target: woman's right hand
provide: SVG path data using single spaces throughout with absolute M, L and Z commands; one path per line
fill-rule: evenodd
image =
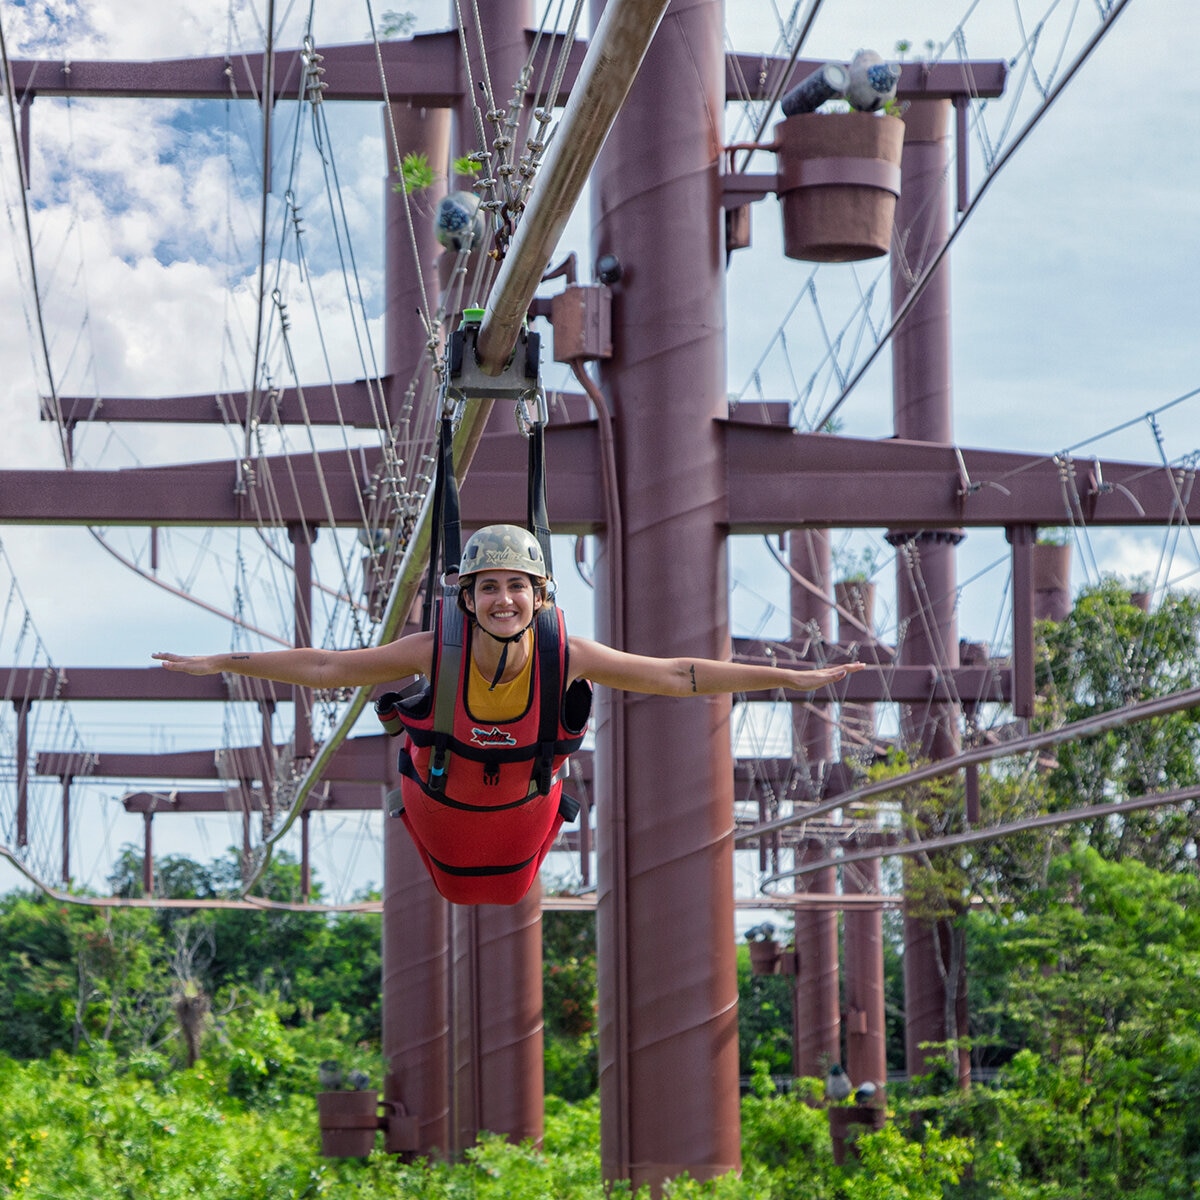
M 213 656 L 189 656 L 176 654 L 169 652 L 157 652 L 152 654 L 152 658 L 159 660 L 164 668 L 171 671 L 197 676 L 205 676 L 219 673 L 221 669 L 214 665 Z

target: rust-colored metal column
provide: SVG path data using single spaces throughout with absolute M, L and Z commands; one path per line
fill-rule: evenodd
M 450 1153 L 449 905 L 437 892 L 400 820 L 383 818 L 384 881 L 382 929 L 382 1047 L 386 1069 L 382 1096 L 417 1119 L 417 1153 L 425 1155 Z M 387 369 L 393 385 L 387 408 L 395 420 L 406 388 L 425 355 L 425 332 L 416 315 L 423 305 L 420 273 L 435 281 L 434 265 L 440 249 L 434 236 L 429 206 L 414 211 L 411 233 L 402 195 L 394 192 L 395 165 L 389 137 L 387 178 L 385 184 L 387 317 L 385 327 Z M 450 111 L 395 105 L 390 111 L 401 153 L 424 152 L 432 163 L 444 162 L 449 154 Z M 399 786 L 396 751 L 391 741 L 384 743 L 383 777 L 392 788 Z M 429 193 L 435 209 L 443 181 Z
M 16 718 L 16 758 L 17 780 L 16 844 L 19 849 L 28 845 L 28 799 L 29 777 L 28 748 L 28 719 L 31 702 L 27 699 L 13 701 Z
M 870 1081 L 882 1088 L 887 1078 L 885 997 L 883 951 L 882 908 L 868 909 L 853 908 L 844 913 L 844 965 L 846 1070 L 855 1084 Z M 874 859 L 845 865 L 842 870 L 842 890 L 845 895 L 880 895 L 880 861 Z
M 261 764 L 260 773 L 265 828 L 272 829 L 275 823 L 275 758 L 273 724 L 274 703 L 270 701 L 260 700 L 258 705 L 260 713 L 261 751 Z
M 950 330 L 950 286 L 948 262 L 943 260 L 896 332 L 893 342 L 894 422 L 898 437 L 946 444 L 953 441 Z M 901 192 L 895 219 L 900 235 L 892 249 L 892 309 L 899 310 L 914 279 L 942 248 L 949 233 L 948 134 L 951 111 L 950 101 L 916 101 L 907 109 Z M 957 666 L 955 547 L 962 538 L 961 530 L 937 530 L 888 536 L 898 551 L 898 660 L 905 665 Z M 965 968 L 961 954 L 952 952 L 957 937 L 944 922 L 931 922 L 922 913 L 905 911 L 906 1058 L 909 1075 L 925 1072 L 930 1057 L 922 1043 L 941 1043 L 958 1036 L 957 997 L 965 994 Z M 901 736 L 921 758 L 940 759 L 958 752 L 958 711 L 953 705 L 941 704 L 901 711 Z M 964 1051 L 960 1056 L 960 1075 L 970 1067 Z
M 501 131 L 501 120 L 488 119 L 489 105 L 483 89 L 486 80 L 490 82 L 497 112 L 507 119 L 516 84 L 526 63 L 528 48 L 527 31 L 535 25 L 533 0 L 490 0 L 471 9 L 479 20 L 470 19 L 465 37 L 466 59 L 458 55 L 458 93 L 461 99 L 455 109 L 455 155 L 466 155 L 481 149 L 492 151 L 492 141 Z M 520 159 L 527 123 L 522 119 L 517 130 L 511 131 L 514 138 L 510 160 Z M 457 25 L 457 11 L 469 11 L 450 0 L 451 20 Z M 494 156 L 484 167 L 494 177 L 497 160 Z M 529 108 L 526 100 L 522 112 Z
M 845 1011 L 844 1024 L 847 1074 L 856 1083 L 871 1081 L 882 1087 L 887 1077 L 882 909 L 865 910 L 851 907 L 843 915 L 843 972 Z M 842 643 L 867 640 L 859 656 L 868 661 L 879 661 L 880 655 L 873 636 L 874 585 L 862 584 L 842 589 L 847 611 L 838 614 L 838 640 Z M 880 894 L 880 862 L 876 860 L 843 865 L 841 874 L 844 895 Z M 850 714 L 856 735 L 869 745 L 874 742 L 876 731 L 875 704 L 862 704 L 842 707 L 843 730 Z M 847 748 L 843 740 L 843 757 Z
M 823 1077 L 831 1062 L 841 1062 L 840 1009 L 838 958 L 838 912 L 833 909 L 796 909 L 794 927 L 798 969 L 793 984 L 793 1073 L 797 1076 Z M 789 536 L 789 560 L 794 572 L 790 590 L 793 641 L 813 640 L 815 655 L 820 656 L 833 637 L 830 597 L 831 551 L 827 533 L 816 531 L 793 531 Z M 824 713 L 793 704 L 793 744 L 809 783 L 801 798 L 812 801 L 821 797 L 833 739 Z M 806 877 L 808 889 L 816 893 L 833 893 L 836 889 L 836 868 L 829 867 Z M 824 859 L 826 852 L 821 841 L 813 839 L 797 848 L 797 855 L 806 860 Z M 822 590 L 818 595 L 797 581 L 797 575 Z
M 143 816 L 144 825 L 143 836 L 143 869 L 142 876 L 143 896 L 150 897 L 154 894 L 153 882 L 154 876 L 153 842 L 152 833 L 153 813 L 148 811 Z
M 418 1128 L 417 1153 L 424 1155 L 449 1155 L 451 1148 L 450 1109 L 449 904 L 437 893 L 401 820 L 384 817 L 384 885 L 382 931 L 382 1046 L 386 1071 L 382 1098 L 402 1105 L 405 1115 L 416 1116 Z M 399 774 L 393 761 L 386 773 L 390 787 L 399 786 Z
M 301 857 L 300 888 L 302 901 L 307 902 L 311 894 L 311 881 L 310 811 L 306 809 L 300 815 L 301 839 Z
M 440 170 L 450 155 L 451 112 L 447 109 L 416 107 L 396 103 L 383 113 L 388 173 L 384 181 L 386 322 L 385 327 L 385 358 L 390 387 L 385 403 L 393 423 L 400 418 L 413 377 L 428 372 L 426 333 L 420 314 L 435 315 L 438 298 L 437 261 L 442 250 L 435 236 L 432 217 L 448 186 Z M 421 192 L 419 205 L 394 188 L 400 180 L 397 150 L 402 157 L 409 153 L 424 154 L 436 173 L 433 183 Z
M 473 1144 L 481 1130 L 503 1135 L 515 1143 L 528 1139 L 540 1143 L 544 1127 L 544 1084 L 541 967 L 541 887 L 537 884 L 517 906 L 453 907 L 453 985 L 455 1054 L 453 1132 L 456 1154 Z
M 300 523 L 291 523 L 288 527 L 289 538 L 294 547 L 294 646 L 307 647 L 312 645 L 312 546 L 318 531 L 316 526 Z M 293 685 L 291 690 L 294 710 L 293 752 L 296 759 L 305 760 L 313 756 L 315 745 L 312 727 L 312 689 Z
M 71 788 L 72 776 L 65 774 L 60 778 L 61 788 L 61 881 L 65 887 L 70 885 L 70 842 Z
M 832 1062 L 841 1062 L 841 1022 L 840 1017 L 838 912 L 833 909 L 812 910 L 796 909 L 795 936 L 797 963 L 793 1000 L 793 1073 L 797 1076 L 823 1077 Z M 837 885 L 837 868 L 828 866 L 807 876 L 812 891 L 819 894 L 833 894 Z M 806 840 L 796 851 L 801 864 L 827 857 L 828 849 L 820 838 Z
M 1023 525 L 1006 528 L 1006 537 L 1011 545 L 1013 606 L 1012 627 L 1013 659 L 1013 716 L 1027 718 L 1034 716 L 1035 696 L 1035 657 L 1032 553 L 1036 538 L 1036 530 L 1033 526 Z
M 624 649 L 653 655 L 730 657 L 726 551 L 722 529 L 726 484 L 717 419 L 726 414 L 723 222 L 719 179 L 724 107 L 723 11 L 719 1 L 671 4 L 600 158 L 595 181 L 593 249 L 617 256 L 625 272 L 613 295 L 613 359 L 601 366 L 601 379 L 614 416 L 623 538 L 599 555 L 598 630 L 606 641 L 623 631 Z M 597 728 L 602 1162 L 604 1176 L 658 1188 L 681 1171 L 703 1180 L 740 1166 L 732 846 L 732 766 L 729 697 L 671 698 L 603 695 Z M 610 574 L 614 558 L 624 563 L 620 578 Z

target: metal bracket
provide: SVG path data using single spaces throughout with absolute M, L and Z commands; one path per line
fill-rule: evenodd
M 522 329 L 512 356 L 497 375 L 488 374 L 479 365 L 476 348 L 482 314 L 481 310 L 467 310 L 480 313 L 480 318 L 465 316 L 460 328 L 452 333 L 447 346 L 446 396 L 453 401 L 485 398 L 496 400 L 510 399 L 516 401 L 538 392 L 540 380 L 540 334 Z

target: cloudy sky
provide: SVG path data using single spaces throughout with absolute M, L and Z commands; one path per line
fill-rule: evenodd
M 1129 0 L 1101 44 L 994 181 L 959 235 L 951 256 L 956 440 L 965 445 L 1158 461 L 1184 459 L 1197 449 L 1197 400 L 1182 400 L 1200 386 L 1194 281 L 1200 260 L 1200 78 L 1191 67 L 1200 10 L 1177 0 Z M 253 106 L 131 100 L 67 103 L 40 97 L 32 107 L 32 188 L 27 194 L 50 361 L 60 395 L 150 395 L 244 388 L 253 341 L 261 137 Z M 1113 5 L 1094 0 L 908 0 L 902 5 L 854 0 L 825 0 L 804 46 L 804 57 L 845 61 L 861 46 L 907 57 L 1005 59 L 1011 66 L 1008 94 L 982 115 L 990 148 L 1004 148 L 1027 122 Z M 1 529 L 0 583 L 29 611 L 45 660 L 59 664 L 141 665 L 153 649 L 203 650 L 230 644 L 224 623 L 131 576 L 85 530 Z M 378 106 L 360 105 L 327 114 L 347 241 L 354 245 L 366 316 L 352 320 L 334 238 L 311 218 L 306 270 L 286 277 L 300 370 L 315 379 L 364 375 L 363 339 L 379 336 L 382 152 Z M 812 267 L 780 257 L 778 221 L 771 199 L 756 207 L 753 250 L 735 254 L 729 277 L 729 392 L 752 395 L 755 370 L 767 395 L 785 400 L 812 371 L 821 321 L 835 329 L 855 318 L 846 297 L 870 288 L 884 266 L 822 268 L 814 282 L 824 308 L 794 301 L 812 283 Z M 73 3 L 0 0 L 0 18 L 10 59 L 171 58 L 262 49 L 267 8 L 263 0 L 77 0 Z M 8 319 L 0 325 L 0 467 L 59 466 L 62 453 L 52 427 L 36 419 L 37 397 L 47 391 L 8 119 L 0 139 L 0 191 L 5 205 L 0 272 Z M 75 451 L 81 466 L 111 467 L 238 453 L 228 433 L 96 426 L 81 432 Z M 1191 584 L 1200 559 L 1190 533 L 1093 534 L 1076 557 L 1077 583 L 1101 569 Z M 1002 536 L 968 537 L 960 558 L 962 636 L 1003 645 L 1006 562 Z M 786 584 L 755 542 L 732 548 L 736 632 L 783 636 Z M 357 0 L 275 5 L 278 45 L 299 45 L 309 20 L 317 45 L 360 40 L 386 13 Z M 229 598 L 239 546 L 214 547 L 198 532 L 172 537 L 170 568 L 175 582 Z M 891 433 L 890 367 L 885 353 L 838 411 L 846 434 L 879 438 Z M 769 0 L 728 0 L 728 44 L 740 50 L 777 52 L 780 22 L 808 8 Z M 200 716 L 173 711 L 136 730 L 146 749 L 184 746 Z M 280 149 L 276 175 L 315 212 L 324 187 L 321 162 L 309 152 L 293 177 Z M 77 713 L 79 724 L 107 749 L 133 736 L 123 716 Z M 419 30 L 448 26 L 450 0 L 395 5 L 416 14 Z M 588 262 L 586 211 L 581 211 L 563 244 Z M 970 146 L 973 191 L 987 176 L 982 137 Z M 275 146 L 290 147 L 296 114 L 279 113 Z M 345 855 L 366 854 L 362 829 L 343 830 Z M 146 540 L 113 535 L 123 553 L 144 557 Z M 587 605 L 583 587 L 567 581 L 563 590 L 576 613 Z M 265 594 L 280 588 L 269 562 L 255 582 Z M 10 633 L 2 654 L 11 660 L 29 646 Z M 846 552 L 878 544 L 874 534 L 849 540 Z M 220 854 L 228 839 L 218 830 L 203 853 Z M 881 634 L 887 636 L 887 563 Z M 833 398 L 825 378 L 815 394 Z

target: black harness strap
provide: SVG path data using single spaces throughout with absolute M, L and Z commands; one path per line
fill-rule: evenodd
M 540 794 L 547 795 L 553 783 L 553 761 L 555 756 L 562 688 L 559 619 L 555 609 L 544 606 L 537 613 L 535 641 L 539 679 L 539 724 L 537 754 L 532 779 Z
M 453 734 L 458 685 L 464 651 L 463 622 L 456 620 L 460 588 L 456 578 L 461 559 L 461 510 L 453 459 L 453 425 L 449 414 L 440 419 L 437 467 L 435 471 L 429 572 L 423 609 L 422 627 L 435 632 L 434 726 L 428 780 L 421 783 L 428 794 L 441 795 L 445 789 L 449 745 Z M 533 777 L 538 793 L 547 795 L 554 781 L 553 762 L 561 694 L 558 620 L 552 610 L 541 609 L 536 623 L 535 650 L 539 657 L 540 711 L 537 759 Z M 530 423 L 529 448 L 527 527 L 541 546 L 548 576 L 552 576 L 551 537 L 546 499 L 544 419 Z M 443 569 L 438 571 L 439 548 Z
M 536 853 L 525 860 L 512 865 L 463 867 L 447 864 L 428 854 L 429 861 L 441 870 L 447 874 L 464 877 L 481 877 L 512 874 L 520 871 L 526 868 L 535 861 L 538 856 Z
M 545 441 L 545 424 L 540 420 L 531 426 L 529 435 L 527 527 L 536 537 L 542 549 L 548 576 L 552 577 L 551 536 L 546 498 Z
M 434 740 L 430 758 L 427 788 L 434 793 L 442 793 L 445 787 L 449 744 L 453 733 L 457 688 L 463 653 L 463 622 L 458 619 L 459 582 L 447 583 L 449 575 L 457 576 L 461 558 L 461 521 L 458 489 L 453 463 L 453 430 L 450 418 L 444 415 L 441 420 L 439 435 L 439 459 L 435 487 L 433 543 L 430 558 L 430 577 L 426 595 L 426 629 L 428 625 L 428 606 L 436 587 L 441 595 L 434 621 L 437 661 L 434 697 Z M 436 582 L 436 539 L 441 530 L 443 567 L 440 582 Z
M 457 572 L 461 557 L 461 523 L 459 493 L 453 463 L 453 428 L 451 419 L 444 415 L 440 422 L 437 461 L 434 476 L 430 551 L 427 583 L 422 614 L 422 629 L 427 630 L 433 629 L 433 602 L 439 587 L 439 581 L 448 574 Z M 438 569 L 439 552 L 443 562 L 441 574 Z

